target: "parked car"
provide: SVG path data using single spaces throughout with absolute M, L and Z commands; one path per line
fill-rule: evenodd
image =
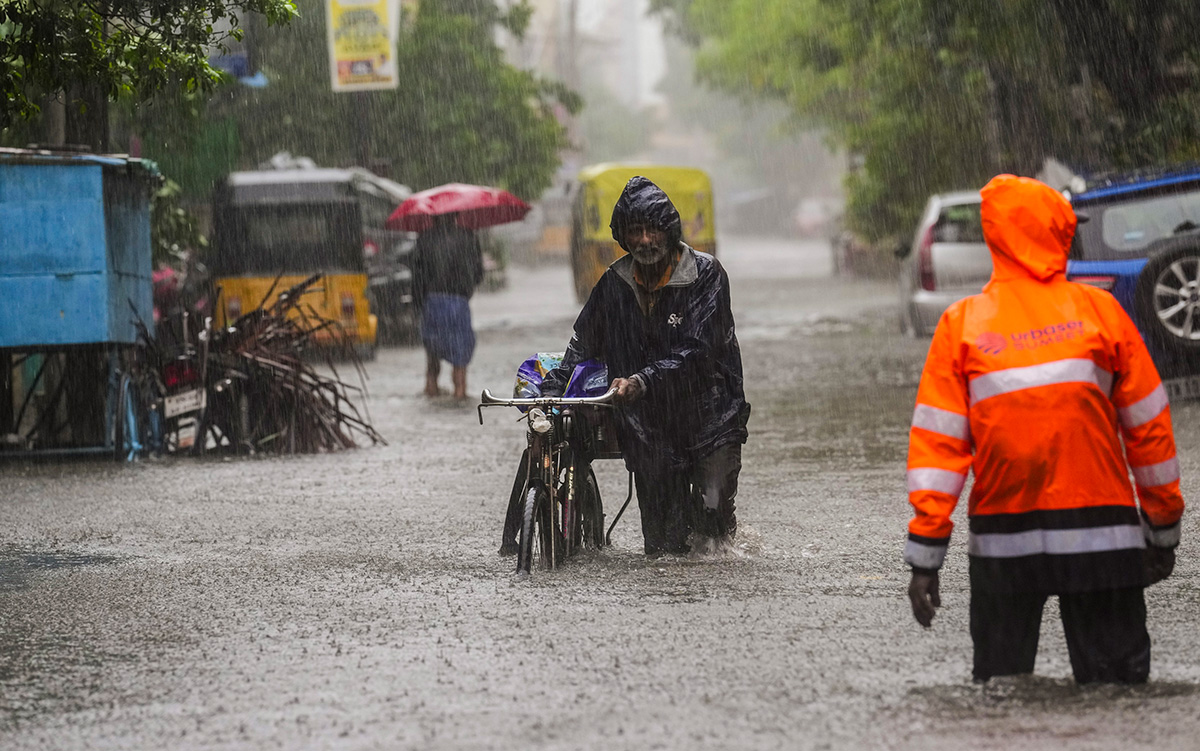
M 825 198 L 809 197 L 801 200 L 797 205 L 792 217 L 796 231 L 802 237 L 822 237 L 827 236 L 829 227 L 836 213 L 834 201 Z
M 979 293 L 990 278 L 992 267 L 990 254 L 984 242 L 980 216 L 981 197 L 977 190 L 933 195 L 929 200 L 910 246 L 899 254 L 902 260 L 900 276 L 900 322 L 902 331 L 912 336 L 927 336 L 932 334 L 942 313 L 955 301 Z
M 1069 196 L 1081 221 L 1075 236 L 1068 265 L 1068 278 L 1111 291 L 1139 327 L 1172 396 L 1200 396 L 1200 179 L 1200 168 L 1170 172 L 1126 174 L 1088 181 L 1086 189 Z

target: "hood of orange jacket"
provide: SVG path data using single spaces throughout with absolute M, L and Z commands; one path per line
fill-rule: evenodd
M 995 176 L 982 190 L 981 218 L 984 238 L 993 258 L 992 282 L 1019 279 L 1033 279 L 1044 283 L 1065 275 L 1068 253 L 1077 224 L 1076 216 L 1070 204 L 1063 195 L 1037 180 L 1006 174 Z

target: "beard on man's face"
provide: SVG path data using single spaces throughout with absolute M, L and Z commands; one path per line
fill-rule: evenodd
M 644 266 L 652 266 L 662 261 L 666 257 L 668 249 L 665 244 L 647 243 L 633 246 L 629 252 L 633 256 L 634 262 Z

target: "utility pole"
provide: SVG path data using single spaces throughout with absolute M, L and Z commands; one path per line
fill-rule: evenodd
M 578 28 L 578 0 L 559 0 L 554 35 L 555 63 L 557 78 L 573 91 L 580 91 Z M 581 147 L 581 136 L 577 116 L 566 114 L 564 118 L 570 150 Z
M 40 125 L 40 143 L 49 146 L 59 146 L 66 143 L 66 114 L 63 91 L 44 97 L 41 105 L 42 113 Z
M 357 122 L 358 136 L 358 165 L 369 170 L 372 160 L 372 150 L 371 146 L 372 134 L 372 100 L 370 91 L 358 91 L 353 93 L 354 109 L 354 116 Z
M 109 150 L 110 131 L 108 91 L 96 82 L 84 80 L 68 86 L 64 92 L 65 112 L 64 143 L 83 145 L 98 153 L 105 153 Z M 96 5 L 96 11 L 102 18 L 109 18 L 110 0 L 100 0 Z M 108 36 L 108 27 L 106 23 L 103 33 L 105 40 Z
M 580 84 L 579 76 L 577 36 L 578 22 L 578 0 L 568 0 L 567 52 L 566 58 L 567 62 L 566 79 L 568 85 L 577 91 Z

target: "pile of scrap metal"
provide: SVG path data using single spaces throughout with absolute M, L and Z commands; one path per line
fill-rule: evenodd
M 355 447 L 359 438 L 378 444 L 386 442 L 355 403 L 365 397 L 365 373 L 353 348 L 341 338 L 338 322 L 321 318 L 311 306 L 304 304 L 304 296 L 319 285 L 322 275 L 315 275 L 272 298 L 273 288 L 258 308 L 244 314 L 225 327 L 214 327 L 210 317 L 197 326 L 198 316 L 183 309 L 158 321 L 155 338 L 146 337 L 152 372 L 163 397 L 159 414 L 162 440 L 152 448 L 168 453 L 189 451 L 197 454 L 217 450 L 237 452 L 314 453 Z M 358 372 L 360 387 L 347 384 L 339 375 L 334 359 L 349 363 Z M 319 372 L 316 364 L 323 364 L 329 375 Z M 324 345 L 319 348 L 313 345 L 318 336 Z

